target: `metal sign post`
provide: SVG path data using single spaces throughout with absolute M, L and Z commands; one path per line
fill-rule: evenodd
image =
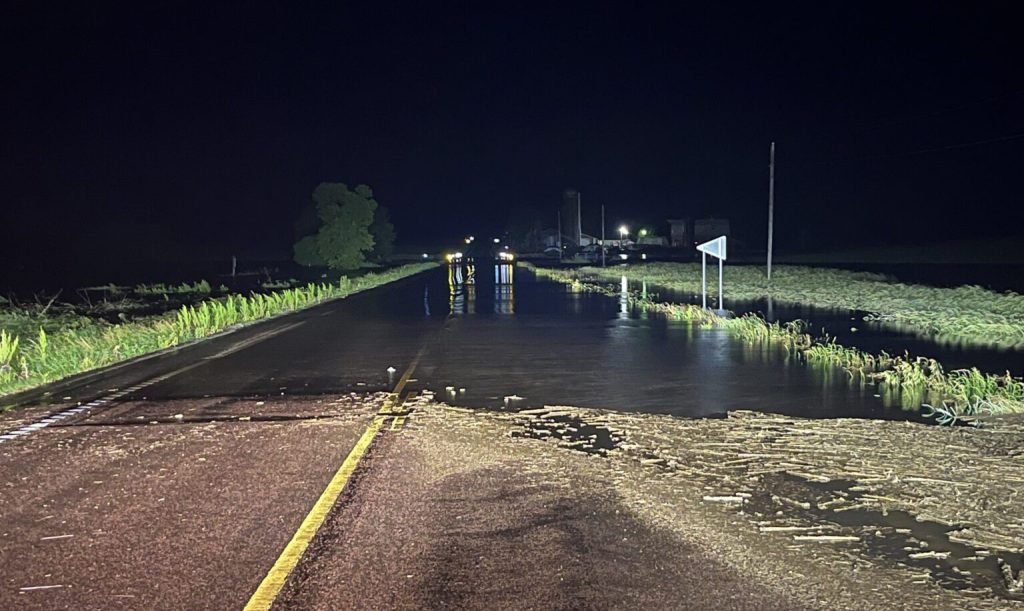
M 727 240 L 726 236 L 721 236 L 712 240 L 699 245 L 695 248 L 702 253 L 702 304 L 703 308 L 707 309 L 706 290 L 706 262 L 708 254 L 718 259 L 719 269 L 718 313 L 724 312 L 723 277 L 723 263 L 727 256 Z
M 706 252 L 702 252 L 702 308 L 707 310 L 706 295 Z

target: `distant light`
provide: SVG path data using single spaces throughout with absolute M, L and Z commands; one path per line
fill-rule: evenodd
M 646 229 L 640 229 L 639 232 L 639 236 L 641 237 L 645 237 L 647 234 L 648 233 Z
M 628 260 L 629 256 L 627 253 L 620 253 L 619 256 L 621 260 Z
M 641 258 L 642 260 L 646 260 L 647 258 L 647 254 L 645 253 L 641 253 Z
M 497 244 L 500 243 L 500 238 L 493 238 L 493 243 Z
M 464 239 L 465 244 L 467 244 L 467 245 L 471 243 L 472 239 L 468 237 Z
M 422 256 L 423 259 L 428 259 L 429 257 L 428 253 L 423 253 Z
M 510 248 L 508 247 L 510 246 L 506 245 L 504 246 L 505 250 L 507 250 Z
M 629 231 L 628 227 L 624 225 L 623 225 L 619 227 L 619 233 L 622 235 L 628 235 Z
M 457 259 L 461 259 L 463 256 L 464 255 L 460 252 L 456 252 L 453 256 Z

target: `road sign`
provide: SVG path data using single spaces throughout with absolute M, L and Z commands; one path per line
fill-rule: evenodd
M 719 263 L 719 276 L 718 309 L 719 313 L 724 312 L 723 287 L 723 262 L 727 257 L 727 240 L 726 236 L 722 236 L 701 244 L 696 247 L 698 251 L 702 252 L 702 306 L 707 309 L 706 288 L 706 259 L 709 254 L 718 259 Z
M 722 260 L 727 259 L 727 240 L 726 236 L 721 236 L 710 241 L 704 243 L 697 246 L 696 249 L 704 253 L 709 254 Z

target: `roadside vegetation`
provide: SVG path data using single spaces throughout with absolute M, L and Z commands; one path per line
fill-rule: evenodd
M 1008 348 L 1024 348 L 1024 295 L 1011 292 L 995 292 L 976 286 L 945 288 L 899 283 L 883 275 L 871 273 L 797 266 L 776 266 L 770 285 L 760 267 L 734 266 L 727 270 L 727 300 L 756 300 L 770 297 L 777 302 L 866 312 L 865 320 L 903 331 L 907 331 L 941 342 Z M 579 278 L 599 281 L 616 282 L 624 275 L 632 281 L 642 281 L 668 289 L 700 296 L 700 264 L 652 263 L 641 265 L 624 265 L 611 268 L 585 267 L 575 271 Z M 717 283 L 708 281 L 708 296 L 717 295 Z
M 435 263 L 418 263 L 353 278 L 343 277 L 337 282 L 313 284 L 265 293 L 237 294 L 199 300 L 162 313 L 130 319 L 123 312 L 113 323 L 101 317 L 85 315 L 68 304 L 58 304 L 55 300 L 31 307 L 0 303 L 0 396 L 212 335 L 238 325 L 297 310 L 388 283 L 431 268 Z M 208 290 L 192 290 L 190 294 L 209 295 L 209 285 L 203 285 L 186 285 Z M 167 298 L 170 292 L 158 293 Z
M 394 251 L 395 232 L 387 210 L 376 201 L 369 186 L 361 184 L 352 189 L 343 183 L 325 183 L 318 184 L 313 193 L 312 202 L 301 213 L 296 225 L 296 233 L 302 237 L 294 244 L 294 260 L 301 265 L 309 267 L 327 267 L 333 270 L 356 270 L 365 264 L 368 258 L 378 261 L 386 260 Z
M 923 408 L 941 424 L 951 424 L 960 420 L 976 421 L 983 417 L 1011 413 L 1024 413 L 1024 381 L 1009 376 L 984 373 L 975 368 L 947 371 L 935 360 L 907 355 L 873 354 L 858 349 L 837 344 L 833 339 L 812 337 L 801 320 L 784 323 L 768 322 L 758 315 L 748 314 L 734 318 L 721 317 L 697 305 L 662 302 L 633 293 L 630 297 L 631 303 L 643 309 L 660 313 L 671 319 L 688 321 L 702 326 L 725 328 L 742 340 L 752 343 L 770 343 L 791 351 L 809 364 L 842 368 L 854 383 L 878 385 L 880 392 L 895 396 L 902 406 L 909 409 Z M 595 275 L 593 268 L 574 270 L 532 268 L 540 275 L 572 284 L 579 290 L 599 292 L 618 297 L 619 291 L 599 282 L 619 279 L 628 270 L 636 275 L 637 269 L 618 267 Z M 836 270 L 812 270 L 816 272 L 837 272 L 845 276 L 876 276 Z M 644 273 L 636 278 L 665 285 L 651 278 L 659 275 Z M 738 292 L 730 275 L 731 294 Z M 670 264 L 655 264 L 650 267 L 679 266 Z

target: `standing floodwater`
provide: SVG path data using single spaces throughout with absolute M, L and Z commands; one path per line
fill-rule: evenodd
M 447 268 L 447 286 L 437 286 L 438 275 L 422 277 L 430 292 L 448 296 L 448 308 L 430 305 L 431 316 L 450 316 L 436 344 L 424 356 L 419 370 L 423 383 L 448 401 L 465 405 L 514 406 L 566 404 L 697 417 L 721 415 L 730 410 L 748 409 L 813 417 L 921 418 L 920 413 L 885 407 L 874 386 L 852 382 L 847 374 L 833 367 L 809 367 L 783 348 L 745 343 L 719 328 L 706 329 L 630 308 L 626 289 L 618 298 L 574 289 L 569 285 L 537 278 L 526 270 L 512 266 L 478 265 Z

